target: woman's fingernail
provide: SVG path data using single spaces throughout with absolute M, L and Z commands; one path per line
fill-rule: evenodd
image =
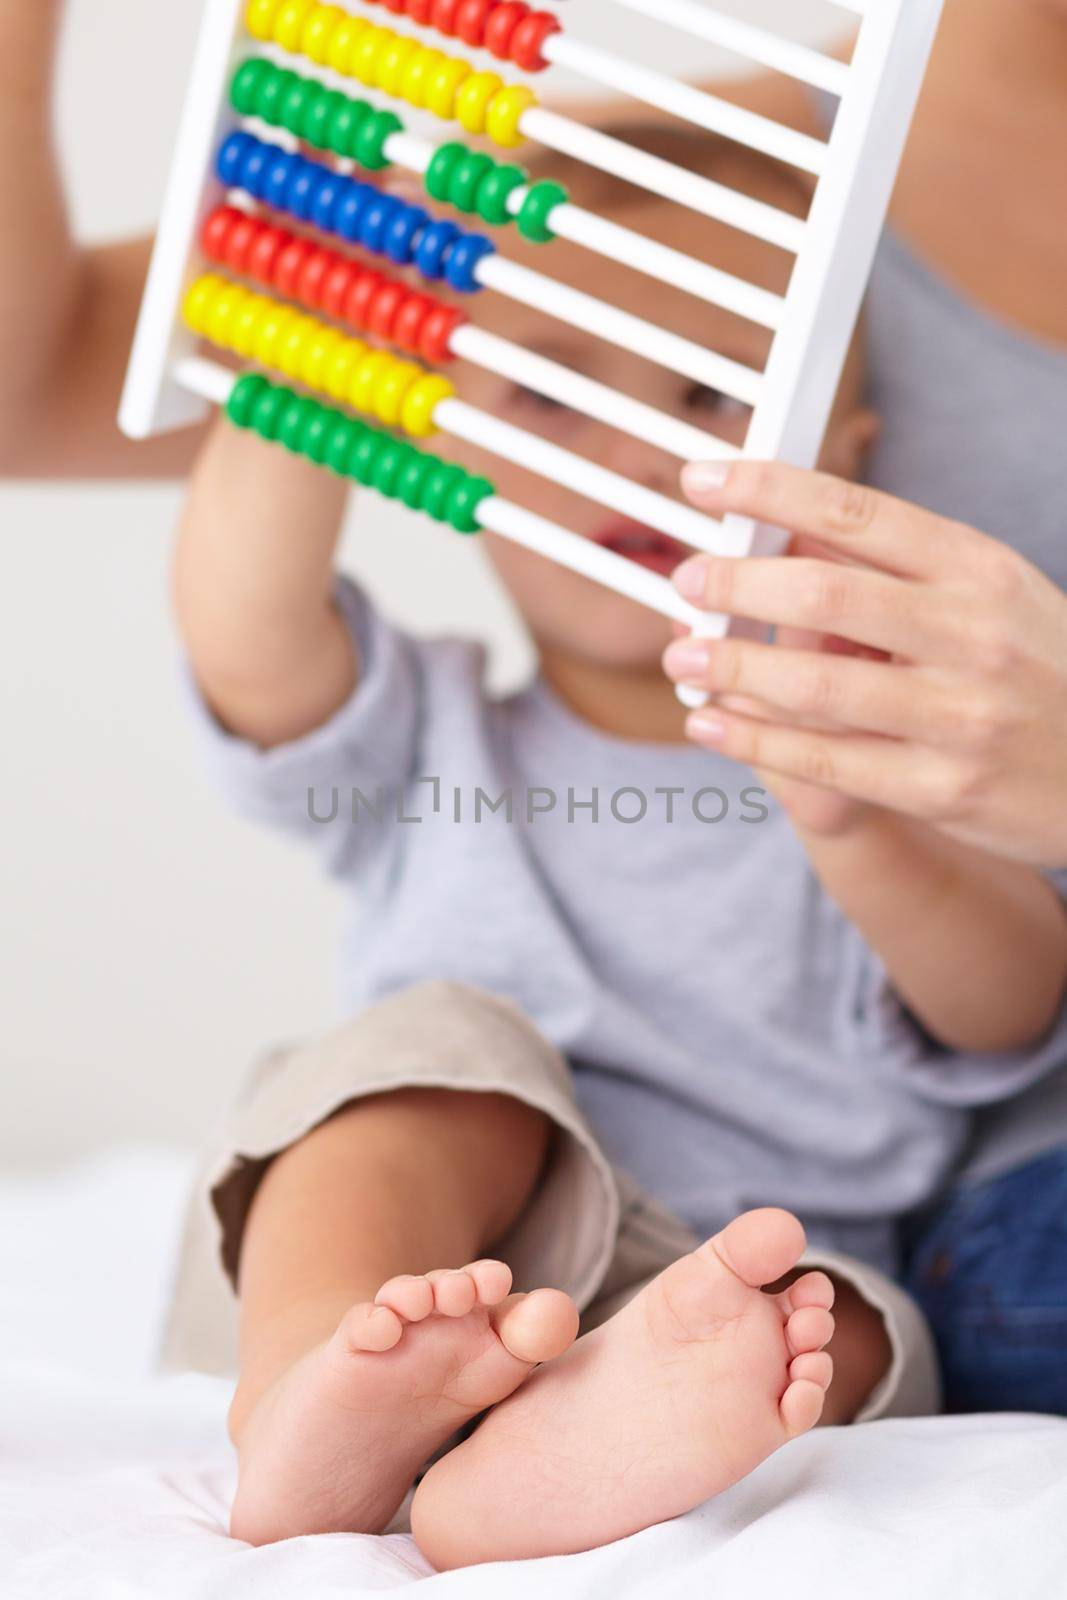
M 683 489 L 688 495 L 693 496 L 720 490 L 727 484 L 730 469 L 728 463 L 711 461 L 690 463 L 683 468 L 681 478 Z
M 670 676 L 680 681 L 700 680 L 706 674 L 709 664 L 709 653 L 708 646 L 693 639 L 684 639 L 672 643 L 667 649 L 664 656 L 664 667 Z
M 705 596 L 710 565 L 708 557 L 701 555 L 689 558 L 676 569 L 672 576 L 674 585 L 683 598 L 693 603 L 700 603 Z
M 702 709 L 691 713 L 686 720 L 686 732 L 689 737 L 702 744 L 721 744 L 725 738 L 725 724 L 714 711 Z

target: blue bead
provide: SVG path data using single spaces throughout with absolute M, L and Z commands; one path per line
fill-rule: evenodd
M 345 179 L 343 192 L 335 208 L 333 228 L 338 235 L 349 242 L 357 244 L 361 242 L 363 217 L 367 208 L 378 195 L 378 191 L 371 186 L 351 179 Z
M 225 186 L 231 188 L 240 186 L 242 165 L 250 149 L 259 143 L 250 135 L 243 132 L 236 132 L 227 137 L 219 149 L 216 160 L 216 172 L 219 179 Z
M 422 232 L 415 249 L 415 264 L 424 277 L 430 280 L 440 280 L 444 275 L 446 258 L 452 245 L 461 237 L 461 230 L 456 224 L 444 219 L 438 219 L 429 223 Z
M 318 175 L 321 170 L 313 163 L 297 156 L 295 160 L 293 175 L 286 192 L 286 209 L 297 219 L 305 222 L 310 220 L 312 203 L 316 192 Z
M 263 145 L 261 149 L 267 156 L 266 166 L 260 186 L 260 197 L 267 204 L 276 210 L 286 210 L 288 206 L 287 198 L 290 183 L 293 179 L 297 158 L 292 154 Z
M 403 266 L 409 265 L 412 261 L 419 238 L 430 221 L 429 213 L 417 206 L 407 205 L 387 226 L 384 239 L 384 253 L 390 259 Z
M 386 228 L 405 207 L 397 198 L 380 194 L 366 207 L 361 226 L 360 241 L 365 248 L 374 253 L 382 254 Z
M 445 264 L 445 276 L 450 286 L 460 292 L 469 293 L 478 291 L 482 286 L 474 275 L 477 265 L 485 256 L 495 253 L 496 248 L 492 240 L 481 234 L 468 234 L 457 241 L 449 252 Z
M 316 168 L 313 174 L 308 213 L 308 220 L 325 231 L 332 231 L 332 218 L 340 193 L 339 176 L 327 168 Z

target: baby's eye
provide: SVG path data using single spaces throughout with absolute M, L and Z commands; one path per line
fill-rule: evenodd
M 749 409 L 744 403 L 709 386 L 702 384 L 693 384 L 687 389 L 684 400 L 685 408 L 691 411 L 713 413 L 719 420 L 745 417 Z

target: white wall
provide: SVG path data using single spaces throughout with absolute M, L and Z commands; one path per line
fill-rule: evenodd
M 17 1164 L 62 1158 L 122 1136 L 194 1141 L 223 1104 L 247 1058 L 265 1043 L 321 1026 L 333 1016 L 332 969 L 338 906 L 296 852 L 228 817 L 205 786 L 176 700 L 173 643 L 165 600 L 167 549 L 180 494 L 169 488 L 0 488 L 0 720 L 3 823 L 0 842 L 0 1161 Z M 97 238 L 152 226 L 200 7 L 131 0 L 72 0 L 60 88 L 60 117 L 76 215 L 82 232 Z M 513 680 L 529 663 L 527 648 L 471 545 L 399 518 L 368 547 L 350 530 L 345 557 L 395 616 L 419 629 L 476 631 L 493 642 L 497 682 Z M 797 34 L 822 26 L 834 10 L 817 0 L 735 0 L 731 9 L 767 22 L 786 17 Z M 649 29 L 639 48 L 671 71 L 693 63 L 690 42 Z M 607 0 L 567 0 L 583 31 L 620 16 Z M 416 574 L 423 593 L 407 595 Z

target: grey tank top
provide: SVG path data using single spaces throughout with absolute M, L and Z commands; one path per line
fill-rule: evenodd
M 890 230 L 885 236 L 877 258 L 867 309 L 871 401 L 882 415 L 884 432 L 870 464 L 869 479 L 875 486 L 948 517 L 958 519 L 1010 544 L 1067 590 L 1067 352 L 1016 329 L 956 291 Z M 983 1179 L 1067 1141 L 1067 1071 L 1060 1070 L 1026 1093 L 979 1115 L 965 1177 Z

